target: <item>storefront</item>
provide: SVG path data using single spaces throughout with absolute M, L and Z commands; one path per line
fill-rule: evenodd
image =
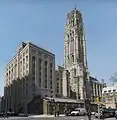
M 43 114 L 54 114 L 55 108 L 57 111 L 58 109 L 60 114 L 64 114 L 65 109 L 69 110 L 70 109 L 77 107 L 84 107 L 84 102 L 82 101 L 78 101 L 70 99 L 56 98 L 52 99 L 54 98 L 51 98 L 47 97 L 43 99 L 43 106 L 44 104 L 43 110 Z

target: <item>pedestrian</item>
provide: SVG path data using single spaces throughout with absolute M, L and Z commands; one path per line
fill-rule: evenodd
M 116 108 L 115 115 L 116 120 L 117 118 L 117 110 Z
M 57 114 L 56 107 L 56 106 L 54 106 L 54 115 L 56 118 L 56 112 Z
M 91 112 L 90 107 L 87 112 L 88 119 L 91 120 Z

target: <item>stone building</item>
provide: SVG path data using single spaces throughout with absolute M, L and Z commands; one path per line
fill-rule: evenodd
M 90 78 L 91 92 L 91 102 L 97 102 L 97 100 L 95 99 L 99 98 L 99 102 L 101 102 L 102 98 L 102 90 L 104 87 L 104 83 L 99 81 L 97 78 L 91 76 L 88 78 Z
M 52 53 L 29 42 L 27 43 L 22 42 L 16 54 L 12 59 L 6 66 L 5 71 L 5 86 L 4 95 L 6 103 L 6 110 L 13 109 L 11 110 L 16 111 L 18 110 L 22 112 L 31 112 L 31 110 L 38 111 L 39 111 L 38 105 L 35 104 L 35 105 L 31 105 L 31 103 L 33 104 L 33 100 L 36 98 L 53 97 L 55 92 L 54 84 L 55 76 L 55 55 Z M 36 108 L 34 108 L 30 107 L 32 106 Z
M 56 97 L 62 97 L 63 95 L 63 74 L 64 68 L 61 66 L 57 66 L 57 69 L 55 71 L 55 82 L 56 80 L 55 89 Z
M 103 87 L 102 94 L 102 100 L 105 105 L 106 108 L 112 108 L 116 109 L 117 107 L 117 86 L 108 86 L 104 88 Z
M 85 100 L 83 99 L 87 97 L 86 89 L 85 85 L 88 80 L 88 73 L 87 75 L 88 70 L 87 61 L 86 44 L 84 31 L 82 15 L 81 12 L 75 9 L 74 9 L 69 13 L 67 15 L 67 19 L 65 29 L 64 46 L 64 64 L 63 81 L 63 96 L 69 98 L 71 98 L 79 100 Z

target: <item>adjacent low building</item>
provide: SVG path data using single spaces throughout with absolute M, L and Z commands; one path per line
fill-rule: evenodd
M 90 76 L 89 79 L 90 79 L 91 91 L 91 102 L 97 102 L 97 97 L 99 101 L 100 102 L 101 102 L 102 94 L 102 90 L 104 87 L 104 82 L 98 80 L 97 78 Z
M 63 74 L 64 68 L 61 66 L 57 66 L 57 67 L 55 71 L 55 81 L 56 81 L 55 85 L 55 89 L 56 97 L 62 97 L 63 95 Z
M 106 108 L 115 108 L 113 109 L 117 108 L 117 86 L 110 86 L 103 88 L 102 93 L 102 99 L 104 103 Z

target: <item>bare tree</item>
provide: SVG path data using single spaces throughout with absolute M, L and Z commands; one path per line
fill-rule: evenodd
M 113 83 L 117 83 L 117 72 L 115 73 L 111 76 L 109 80 L 113 82 Z

